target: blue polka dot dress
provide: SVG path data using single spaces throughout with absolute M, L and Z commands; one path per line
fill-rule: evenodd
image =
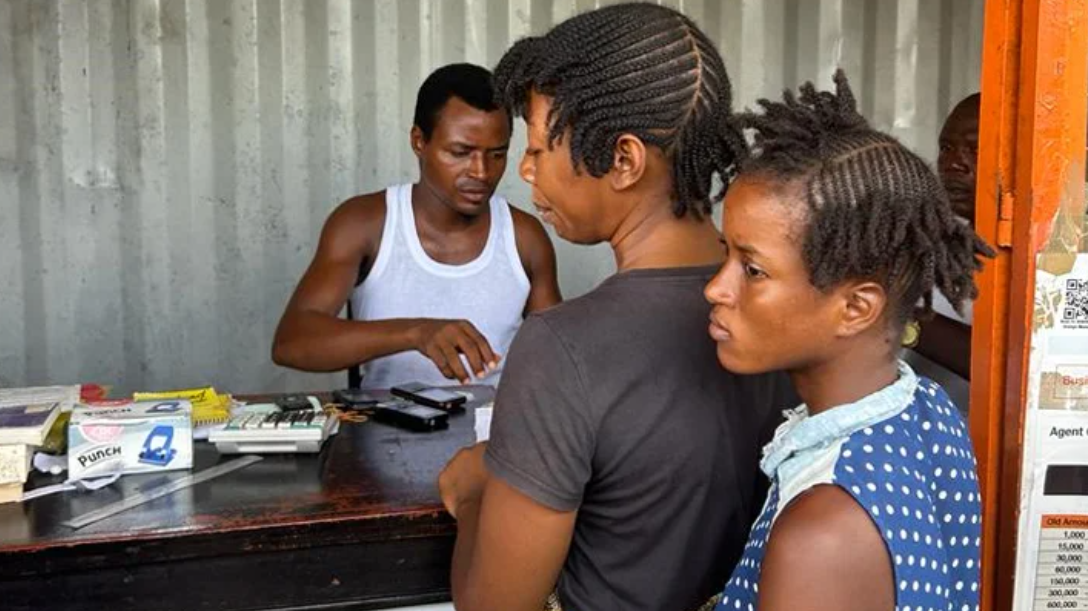
M 958 411 L 940 385 L 918 376 L 904 363 L 900 363 L 900 377 L 894 384 L 859 401 L 808 418 L 805 406 L 791 411 L 766 450 L 761 466 L 773 480 L 765 507 L 751 532 L 743 555 L 726 586 L 717 611 L 754 611 L 758 606 L 761 565 L 775 519 L 791 500 L 815 485 L 838 485 L 863 506 L 884 538 L 893 565 L 897 611 L 976 611 L 979 607 L 980 501 L 974 457 L 967 429 Z

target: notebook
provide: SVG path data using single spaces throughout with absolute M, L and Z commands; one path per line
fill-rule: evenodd
M 0 484 L 0 504 L 22 501 L 24 484 L 16 481 L 16 483 L 4 484 Z
M 230 410 L 232 402 L 230 395 L 217 393 L 213 387 L 204 388 L 191 389 L 163 392 L 141 392 L 133 394 L 133 401 L 155 401 L 171 399 L 186 399 L 192 404 L 192 421 L 195 428 L 225 422 L 230 418 Z
M 20 406 L 53 403 L 59 403 L 62 411 L 71 411 L 74 405 L 80 401 L 81 386 L 77 385 L 61 386 L 26 387 L 18 388 L 0 388 L 0 407 Z
M 59 403 L 43 403 L 45 404 L 16 405 L 0 407 L 0 444 L 22 444 L 38 446 L 42 444 L 52 425 L 60 413 Z
M 32 459 L 35 449 L 25 444 L 5 444 L 0 446 L 0 485 L 17 484 L 25 483 L 32 464 Z

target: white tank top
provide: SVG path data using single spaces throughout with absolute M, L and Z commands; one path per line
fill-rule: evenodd
M 379 251 L 366 280 L 354 289 L 351 299 L 355 319 L 368 321 L 401 318 L 463 319 L 471 322 L 485 337 L 494 351 L 504 358 L 521 323 L 531 284 L 518 256 L 511 211 L 505 199 L 495 195 L 490 200 L 490 230 L 485 247 L 477 258 L 463 265 L 448 265 L 433 260 L 424 250 L 418 236 L 411 202 L 412 184 L 404 184 L 386 189 L 386 217 Z M 458 384 L 444 377 L 434 363 L 417 351 L 413 350 L 372 360 L 364 365 L 362 387 L 367 388 L 387 388 L 402 383 L 416 381 L 434 385 Z M 501 360 L 499 370 L 476 382 L 497 385 L 502 366 Z

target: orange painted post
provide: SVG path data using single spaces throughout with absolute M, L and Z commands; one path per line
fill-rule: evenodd
M 979 470 L 984 500 L 982 609 L 1011 610 L 1012 601 L 1029 353 L 1031 337 L 1037 255 L 1042 252 L 1071 254 L 1078 248 L 1068 229 L 1073 222 L 1080 228 L 1084 213 L 1084 160 L 1088 87 L 1088 9 L 1086 0 L 991 0 L 986 7 L 984 45 L 977 227 L 985 239 L 1002 247 L 998 258 L 980 277 L 983 294 L 976 305 L 973 338 L 971 431 L 979 457 Z
M 999 245 L 1011 243 L 1011 209 L 1001 210 L 1002 194 L 1009 203 L 1015 184 L 1015 141 L 1019 83 L 1021 2 L 1017 0 L 991 0 L 986 6 L 984 25 L 977 194 L 976 229 L 987 242 L 998 247 L 998 256 L 985 267 L 977 279 L 981 293 L 974 307 L 972 343 L 970 427 L 978 462 L 980 487 L 983 495 L 981 609 L 994 609 L 995 585 L 997 573 L 1000 477 L 1001 466 L 1006 355 L 1008 341 L 1006 329 L 1011 250 Z M 1007 218 L 1001 221 L 1002 211 Z

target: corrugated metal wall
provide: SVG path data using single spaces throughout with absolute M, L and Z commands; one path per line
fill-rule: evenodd
M 270 338 L 286 298 L 310 258 L 323 220 L 334 205 L 348 196 L 414 177 L 414 160 L 406 143 L 416 87 L 432 68 L 463 59 L 492 66 L 511 42 L 601 3 L 577 0 L 0 0 L 0 385 L 96 381 L 116 384 L 119 390 L 208 384 L 235 391 L 321 388 L 343 380 L 287 372 L 270 364 Z M 827 85 L 835 65 L 848 70 L 868 116 L 932 158 L 940 121 L 957 99 L 978 88 L 983 0 L 707 0 L 667 2 L 693 16 L 720 43 L 742 106 L 813 77 Z M 583 293 L 613 269 L 607 250 L 558 244 L 562 283 L 567 296 Z M 512 166 L 500 190 L 518 203 L 528 202 Z

